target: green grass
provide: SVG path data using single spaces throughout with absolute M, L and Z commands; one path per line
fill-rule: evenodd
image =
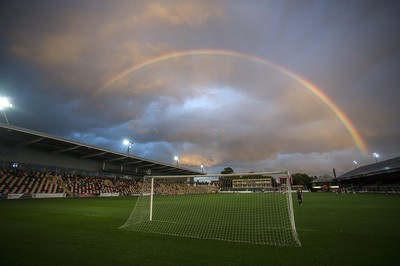
M 296 225 L 303 247 L 283 247 L 181 237 L 136 232 L 118 229 L 126 220 L 132 211 L 136 198 L 96 198 L 62 199 L 10 200 L 0 202 L 0 265 L 396 265 L 400 259 L 400 197 L 384 195 L 341 195 L 322 193 L 304 193 L 305 200 L 303 206 L 294 205 Z

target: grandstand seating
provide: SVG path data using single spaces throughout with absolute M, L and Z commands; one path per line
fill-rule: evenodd
M 65 193 L 69 196 L 73 196 L 79 194 L 83 194 L 96 196 L 102 193 L 119 193 L 119 195 L 132 195 L 140 193 L 142 186 L 142 182 L 137 179 L 127 179 L 116 177 L 107 177 L 107 178 L 95 176 L 69 175 L 63 175 L 56 173 L 35 171 L 29 173 L 22 170 L 12 169 L 0 169 L 0 195 L 14 194 L 21 194 L 30 195 L 34 193 Z M 155 187 L 155 193 L 161 195 L 210 193 L 216 192 L 219 188 L 215 185 L 209 185 L 200 182 L 198 185 L 193 185 L 189 186 L 185 183 L 170 185 L 157 183 Z
M 28 173 L 22 170 L 10 169 L 0 169 L 0 194 L 4 194 L 17 193 L 21 194 L 44 193 L 61 193 L 65 192 L 70 195 L 78 193 L 83 193 L 97 195 L 101 193 L 118 193 L 121 195 L 130 195 L 138 193 L 141 186 L 137 180 L 130 179 L 110 178 L 112 177 L 104 178 L 93 176 L 88 177 L 79 175 L 63 175 L 47 172 L 32 172 Z

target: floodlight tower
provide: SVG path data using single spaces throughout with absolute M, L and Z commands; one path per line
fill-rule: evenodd
M 355 166 L 356 169 L 357 167 L 357 161 L 354 160 L 353 162 Z
M 134 142 L 131 141 L 127 139 L 126 138 L 123 142 L 123 144 L 127 146 L 127 153 L 129 156 L 130 152 L 130 149 L 134 143 Z
M 175 156 L 174 159 L 176 162 L 176 166 L 179 166 L 179 162 L 180 158 L 177 156 Z
M 8 119 L 4 110 L 7 108 L 11 108 L 12 106 L 12 105 L 7 98 L 3 97 L 0 97 L 0 110 L 3 112 L 7 125 L 9 125 L 9 123 Z
M 377 164 L 378 161 L 379 156 L 380 157 L 378 153 L 374 152 L 376 153 L 373 153 L 373 155 Z

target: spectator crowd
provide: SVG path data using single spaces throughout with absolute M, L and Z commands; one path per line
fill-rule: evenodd
M 29 172 L 17 169 L 0 169 L 0 195 L 19 194 L 31 195 L 34 193 L 64 193 L 68 196 L 97 196 L 103 193 L 111 193 L 125 196 L 136 195 L 142 193 L 150 193 L 150 182 L 146 182 L 143 187 L 143 178 L 131 178 L 109 177 L 89 176 L 48 172 L 33 171 Z M 168 179 L 170 180 L 160 179 L 155 180 L 153 193 L 156 195 L 173 195 L 190 194 L 213 193 L 217 192 L 218 188 L 217 184 L 212 184 L 201 182 L 188 181 L 184 178 Z
M 70 196 L 73 196 L 77 194 L 91 194 L 94 196 L 99 195 L 102 193 L 119 193 L 119 195 L 132 195 L 140 192 L 141 185 L 141 181 L 134 179 L 127 179 L 116 177 L 109 177 L 105 178 L 96 176 L 87 176 L 68 174 L 63 174 L 48 172 L 32 171 L 34 172 L 27 172 L 23 170 L 13 169 L 0 169 L 0 194 L 8 194 L 15 193 L 20 194 L 43 193 L 65 193 Z

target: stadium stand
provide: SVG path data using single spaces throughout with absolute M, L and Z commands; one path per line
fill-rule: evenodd
M 64 175 L 47 172 L 31 172 L 29 173 L 22 170 L 10 169 L 0 169 L 0 195 L 15 194 L 24 194 L 29 195 L 33 193 L 65 193 L 69 196 L 75 196 L 81 194 L 89 194 L 93 196 L 98 196 L 102 193 L 117 193 L 120 195 L 133 195 L 139 193 L 141 182 L 137 180 L 129 179 L 121 179 L 118 177 L 103 178 L 94 176 Z
M 88 176 L 35 171 L 31 172 L 27 172 L 23 170 L 13 169 L 0 169 L 0 198 L 6 198 L 10 194 L 23 194 L 25 199 L 33 196 L 33 194 L 42 193 L 54 194 L 57 193 L 65 193 L 65 196 L 76 196 L 80 197 L 85 196 L 99 196 L 103 194 L 113 194 L 121 196 L 126 196 L 137 195 L 141 193 L 142 183 L 142 179 L 129 179 L 117 177 L 108 177 Z M 204 182 L 193 182 L 190 186 L 183 182 L 176 184 L 155 183 L 155 194 L 162 195 L 192 194 L 211 193 L 215 193 L 218 189 L 218 185 Z
M 335 191 L 339 188 L 338 183 L 338 181 L 336 180 L 331 176 L 327 174 L 325 174 L 310 182 L 312 183 L 311 190 L 312 192 L 329 191 Z
M 341 187 L 347 190 L 353 190 L 357 192 L 366 193 L 379 193 L 396 194 L 400 194 L 400 157 L 396 157 L 391 159 L 363 166 L 360 166 L 336 178 L 339 183 Z
M 63 195 L 68 196 L 99 196 L 133 195 L 138 193 L 141 186 L 140 180 L 147 175 L 202 175 L 202 172 L 183 167 L 143 158 L 122 152 L 117 152 L 94 146 L 63 139 L 44 133 L 0 123 L 0 198 L 36 197 L 36 194 L 46 194 L 39 197 L 47 197 Z
M 4 124 L 0 124 L 0 166 L 16 164 L 18 166 L 24 164 L 42 166 L 41 171 L 45 168 L 52 169 L 79 169 L 85 172 L 95 172 L 110 176 L 112 172 L 117 175 L 121 175 L 142 176 L 151 174 L 154 175 L 190 175 L 203 174 L 202 172 L 149 159 L 144 158 L 121 152 L 117 152 L 94 146 L 63 139 L 44 133 Z

